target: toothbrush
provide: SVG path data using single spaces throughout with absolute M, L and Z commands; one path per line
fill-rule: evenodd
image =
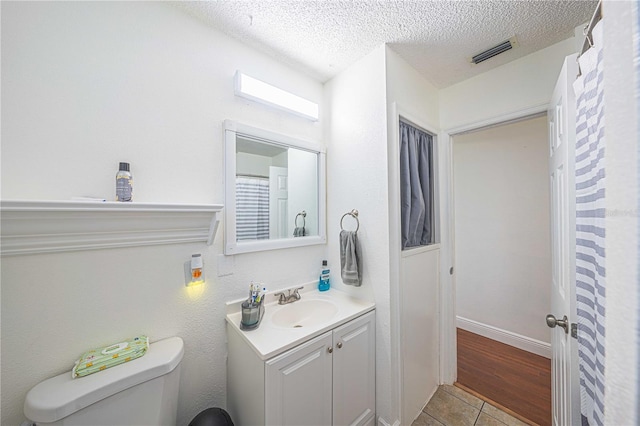
M 262 291 L 258 291 L 258 296 L 256 300 L 256 301 L 258 304 L 261 303 L 263 296 L 266 295 L 266 287 L 263 287 Z
M 254 291 L 255 287 L 253 282 L 251 282 L 249 292 L 249 297 L 247 301 L 252 306 L 255 300 L 255 295 Z

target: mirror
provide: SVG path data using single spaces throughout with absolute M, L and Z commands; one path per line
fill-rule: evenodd
M 325 243 L 325 150 L 319 145 L 227 120 L 224 124 L 225 143 L 225 255 Z

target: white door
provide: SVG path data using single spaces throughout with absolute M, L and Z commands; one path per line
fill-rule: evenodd
M 331 425 L 332 419 L 332 332 L 328 332 L 271 360 L 267 361 L 265 375 L 265 419 L 266 425 L 290 426 L 304 426 Z M 252 404 L 252 401 L 245 401 L 246 404 Z
M 571 335 L 571 324 L 577 323 L 575 288 L 575 177 L 574 173 L 575 155 L 575 99 L 572 84 L 577 74 L 576 54 L 566 58 L 555 88 L 548 112 L 550 156 L 551 214 L 552 268 L 551 297 L 551 313 L 545 318 L 551 330 L 552 362 L 552 425 L 557 426 L 580 425 L 579 405 L 579 383 L 577 341 Z
M 280 167 L 270 166 L 269 171 L 269 234 L 270 239 L 285 238 L 293 236 L 287 235 L 288 215 L 288 169 L 285 167 Z
M 374 422 L 375 406 L 375 313 L 371 312 L 333 330 L 333 425 L 366 425 Z

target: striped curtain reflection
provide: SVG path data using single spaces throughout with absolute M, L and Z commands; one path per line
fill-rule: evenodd
M 236 179 L 236 237 L 238 241 L 245 240 L 269 239 L 269 178 L 249 177 L 238 176 Z

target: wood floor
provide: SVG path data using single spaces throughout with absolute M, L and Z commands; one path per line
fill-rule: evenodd
M 551 424 L 551 360 L 466 331 L 458 328 L 457 332 L 458 352 L 458 383 L 499 404 L 527 419 L 544 426 Z

